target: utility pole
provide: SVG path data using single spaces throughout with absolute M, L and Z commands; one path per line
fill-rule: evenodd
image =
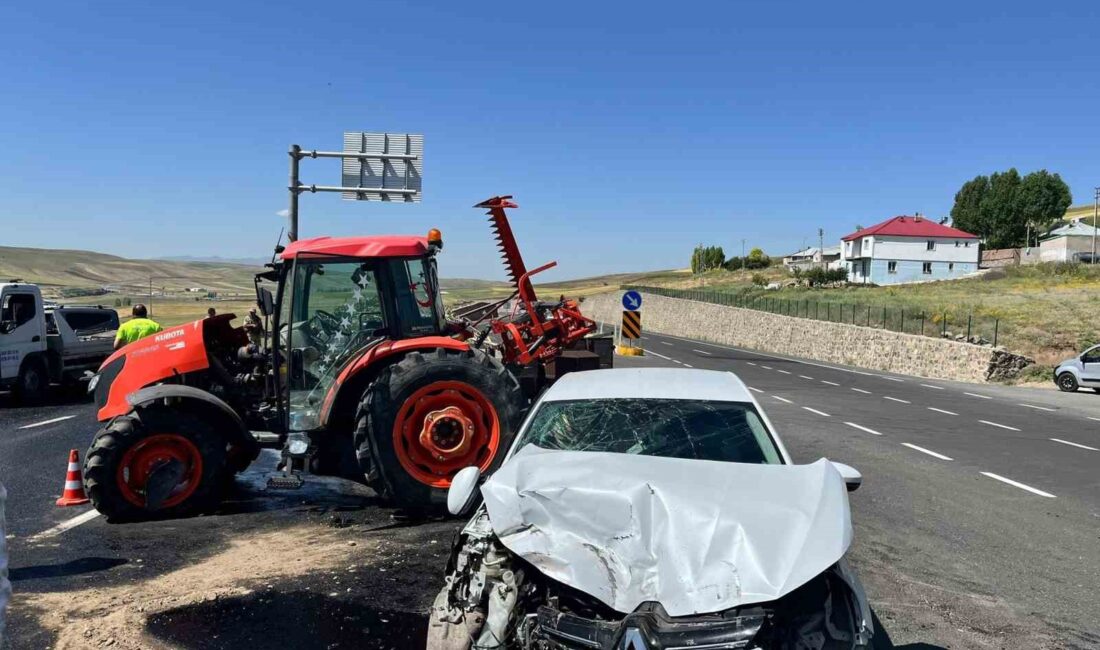
M 824 232 L 822 228 L 818 228 L 819 242 L 819 254 L 821 262 L 821 268 L 825 267 L 824 253 L 823 240 L 823 236 Z
M 1093 225 L 1092 250 L 1091 264 L 1096 264 L 1097 246 L 1097 221 L 1098 213 L 1100 213 L 1100 187 L 1096 187 L 1094 197 L 1094 214 Z

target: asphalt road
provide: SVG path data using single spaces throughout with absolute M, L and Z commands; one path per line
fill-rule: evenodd
M 856 534 L 851 560 L 864 581 L 883 628 L 901 648 L 975 647 L 1100 648 L 1100 472 L 1100 395 L 963 384 L 876 373 L 647 334 L 645 358 L 617 358 L 616 365 L 681 366 L 734 371 L 751 387 L 798 463 L 824 456 L 853 465 L 864 473 L 864 487 L 850 497 Z M 284 530 L 304 531 L 301 541 L 284 541 L 302 562 L 327 568 L 271 577 L 223 578 L 249 589 L 222 599 L 172 595 L 172 605 L 154 605 L 138 620 L 147 634 L 181 648 L 217 648 L 276 641 L 294 647 L 413 647 L 422 634 L 426 607 L 439 587 L 449 541 L 461 522 L 441 521 L 412 526 L 393 524 L 387 511 L 350 485 L 321 480 L 302 492 L 265 493 L 262 480 L 272 461 L 267 457 L 238 482 L 238 491 L 215 516 L 117 527 L 89 514 L 89 507 L 55 508 L 69 448 L 85 449 L 94 430 L 92 405 L 81 400 L 23 409 L 0 394 L 0 479 L 9 489 L 8 519 L 15 591 L 10 648 L 51 647 L 60 627 L 84 626 L 96 646 L 132 647 L 112 636 L 100 638 L 95 619 L 114 606 L 57 620 L 21 603 L 36 596 L 106 590 L 161 589 L 159 581 L 217 557 L 226 550 Z M 386 544 L 364 554 L 349 587 L 325 564 L 310 530 L 337 544 Z
M 1065 394 L 1039 389 L 976 385 L 865 371 L 664 336 L 645 335 L 646 364 L 732 371 L 742 378 L 773 421 L 797 463 L 824 457 L 853 465 L 864 474 L 864 486 L 850 497 L 857 537 L 852 559 L 867 583 L 874 604 L 895 637 L 959 647 L 982 647 L 999 639 L 1039 643 L 1049 638 L 1050 647 L 1100 648 L 1100 411 L 1100 395 L 1088 392 Z M 947 628 L 937 630 L 937 619 L 963 633 L 954 639 Z

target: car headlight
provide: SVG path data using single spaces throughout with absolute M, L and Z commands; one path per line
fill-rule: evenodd
M 94 374 L 88 383 L 87 391 L 89 394 L 94 393 L 96 387 L 100 378 L 100 374 Z

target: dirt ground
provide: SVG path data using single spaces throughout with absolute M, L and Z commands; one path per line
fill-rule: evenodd
M 424 647 L 427 608 L 442 582 L 443 570 L 459 521 L 434 521 L 405 524 L 393 521 L 389 511 L 367 502 L 361 506 L 335 508 L 303 502 L 300 507 L 270 512 L 193 518 L 187 522 L 188 535 L 227 534 L 227 541 L 181 563 L 181 550 L 167 543 L 148 545 L 139 534 L 122 543 L 104 543 L 120 556 L 110 571 L 83 582 L 19 594 L 11 609 L 12 650 L 25 648 L 157 650 L 199 650 L 279 645 L 290 648 L 397 648 Z M 127 538 L 126 526 L 105 525 L 106 532 Z M 237 531 L 242 522 L 252 530 Z

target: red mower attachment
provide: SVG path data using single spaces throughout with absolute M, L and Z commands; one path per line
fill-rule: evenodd
M 474 207 L 488 209 L 489 218 L 505 266 L 516 291 L 509 299 L 517 299 L 509 316 L 494 318 L 490 324 L 492 332 L 501 338 L 503 346 L 503 359 L 506 364 L 528 365 L 533 363 L 550 361 L 574 343 L 595 329 L 596 323 L 581 314 L 576 302 L 562 297 L 555 303 L 539 302 L 530 279 L 533 275 L 557 266 L 557 261 L 550 262 L 531 271 L 527 271 L 505 212 L 505 208 L 519 208 L 510 195 L 494 197 L 478 204 Z

